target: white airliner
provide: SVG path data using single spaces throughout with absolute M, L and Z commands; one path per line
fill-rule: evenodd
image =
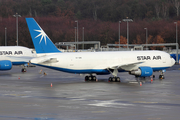
M 36 53 L 35 55 L 31 50 L 31 49 L 25 47 L 19 46 L 0 46 L 0 70 L 10 70 L 12 67 L 12 65 L 23 65 L 29 62 L 29 60 L 35 57 L 36 57 Z M 23 67 L 22 70 L 22 72 L 25 72 L 26 71 L 25 67 Z
M 33 18 L 26 18 L 27 23 L 34 45 L 37 54 L 42 56 L 41 57 L 35 58 L 30 61 L 33 64 L 53 69 L 65 72 L 81 74 L 90 74 L 84 78 L 87 81 L 92 81 L 96 80 L 96 78 L 95 74 L 97 75 L 112 74 L 113 77 L 109 77 L 109 81 L 120 81 L 120 77 L 117 77 L 118 72 L 125 71 L 130 72 L 128 73 L 139 77 L 145 77 L 152 76 L 154 71 L 162 71 L 170 67 L 174 65 L 175 61 L 174 60 L 168 53 L 160 51 L 129 51 L 107 52 L 85 52 L 63 53 L 57 49 L 50 39 L 42 29 Z M 164 80 L 164 77 L 163 72 L 161 72 L 160 78 Z

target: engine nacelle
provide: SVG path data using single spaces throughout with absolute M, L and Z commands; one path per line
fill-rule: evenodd
M 141 77 L 148 77 L 152 75 L 153 73 L 153 71 L 151 67 L 140 67 L 136 70 L 133 70 L 129 72 L 130 74 L 135 75 Z
M 12 67 L 12 62 L 8 60 L 1 60 L 0 63 L 0 70 L 10 70 Z

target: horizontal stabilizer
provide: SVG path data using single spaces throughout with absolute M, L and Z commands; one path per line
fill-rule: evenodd
M 38 64 L 47 64 L 54 63 L 58 62 L 57 58 L 52 58 L 42 57 L 38 57 L 40 58 L 35 58 L 30 61 L 31 63 Z

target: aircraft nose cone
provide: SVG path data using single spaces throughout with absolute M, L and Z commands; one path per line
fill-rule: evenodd
M 173 58 L 171 59 L 172 67 L 175 63 L 175 60 Z

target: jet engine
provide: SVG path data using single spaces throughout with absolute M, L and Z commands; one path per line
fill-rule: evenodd
M 10 70 L 12 67 L 12 62 L 8 60 L 1 60 L 0 63 L 0 70 Z
M 148 77 L 152 75 L 153 73 L 153 71 L 151 67 L 139 67 L 138 69 L 130 71 L 129 74 L 141 77 Z

